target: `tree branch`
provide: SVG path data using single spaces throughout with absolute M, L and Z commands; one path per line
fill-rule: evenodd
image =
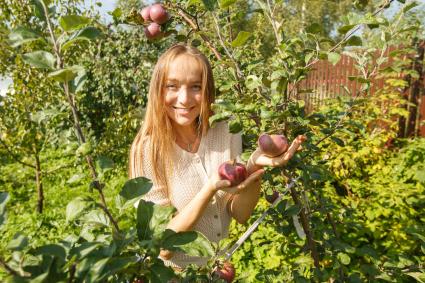
M 18 156 L 15 154 L 13 152 L 8 146 L 1 138 L 0 141 L 0 142 L 13 159 L 17 162 L 23 165 L 31 168 L 35 168 L 35 166 L 33 165 L 20 160 Z

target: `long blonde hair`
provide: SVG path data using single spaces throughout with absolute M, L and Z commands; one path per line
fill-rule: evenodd
M 169 117 L 167 115 L 165 107 L 165 99 L 163 93 L 164 85 L 167 78 L 170 62 L 180 55 L 184 54 L 192 56 L 200 63 L 202 70 L 202 98 L 200 114 L 197 120 L 199 129 L 204 137 L 209 128 L 209 124 L 208 120 L 211 114 L 211 103 L 213 103 L 215 98 L 215 89 L 212 71 L 209 61 L 197 48 L 183 44 L 176 44 L 161 55 L 153 71 L 150 83 L 149 90 L 147 107 L 145 117 L 141 127 L 132 144 L 129 156 L 129 178 L 133 178 L 144 175 L 142 167 L 144 159 L 143 150 L 145 139 L 150 139 L 150 144 L 148 154 L 150 158 L 153 171 L 154 178 L 153 182 L 165 188 L 167 197 L 169 194 L 169 175 L 173 166 L 172 162 L 173 148 L 175 137 Z

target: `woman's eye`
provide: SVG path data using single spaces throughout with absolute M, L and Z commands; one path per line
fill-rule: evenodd
M 166 87 L 169 88 L 173 89 L 176 88 L 176 85 L 172 84 L 167 84 Z
M 201 86 L 199 85 L 194 85 L 192 88 L 195 90 L 201 90 Z

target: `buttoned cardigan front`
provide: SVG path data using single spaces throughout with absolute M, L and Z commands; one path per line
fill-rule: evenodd
M 218 122 L 214 128 L 210 128 L 202 138 L 197 153 L 191 153 L 184 150 L 174 143 L 175 154 L 173 157 L 174 166 L 172 172 L 172 176 L 169 176 L 169 197 L 167 197 L 164 188 L 161 187 L 154 183 L 150 191 L 142 197 L 144 200 L 153 202 L 160 205 L 173 205 L 179 211 L 183 209 L 195 196 L 223 162 L 235 159 L 240 160 L 240 155 L 242 152 L 242 139 L 240 134 L 230 134 L 227 122 Z M 217 242 L 228 236 L 228 228 L 231 220 L 231 216 L 226 207 L 231 195 L 221 190 L 215 194 L 206 207 L 203 214 L 194 226 L 193 230 L 200 232 L 206 236 L 210 241 Z M 170 260 L 164 260 L 165 264 L 170 266 L 183 268 L 192 263 L 199 265 L 203 265 L 207 263 L 208 258 L 188 256 L 180 252 L 176 252 Z M 146 139 L 143 146 L 143 159 L 142 164 L 143 170 L 143 174 L 137 170 L 134 177 L 143 176 L 153 181 L 153 169 L 148 156 L 149 139 Z

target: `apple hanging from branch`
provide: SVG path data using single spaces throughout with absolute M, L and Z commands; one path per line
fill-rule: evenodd
M 144 7 L 140 12 L 140 14 L 143 19 L 144 23 L 149 25 L 144 27 L 144 32 L 147 38 L 151 40 L 160 38 L 166 35 L 162 31 L 161 25 L 166 23 L 170 18 L 168 13 L 166 9 L 162 4 L 157 3 L 150 6 Z
M 221 265 L 221 264 L 217 266 L 214 270 L 214 275 L 221 279 L 225 280 L 227 283 L 231 283 L 234 280 L 235 276 L 235 269 L 231 263 L 227 261 Z

